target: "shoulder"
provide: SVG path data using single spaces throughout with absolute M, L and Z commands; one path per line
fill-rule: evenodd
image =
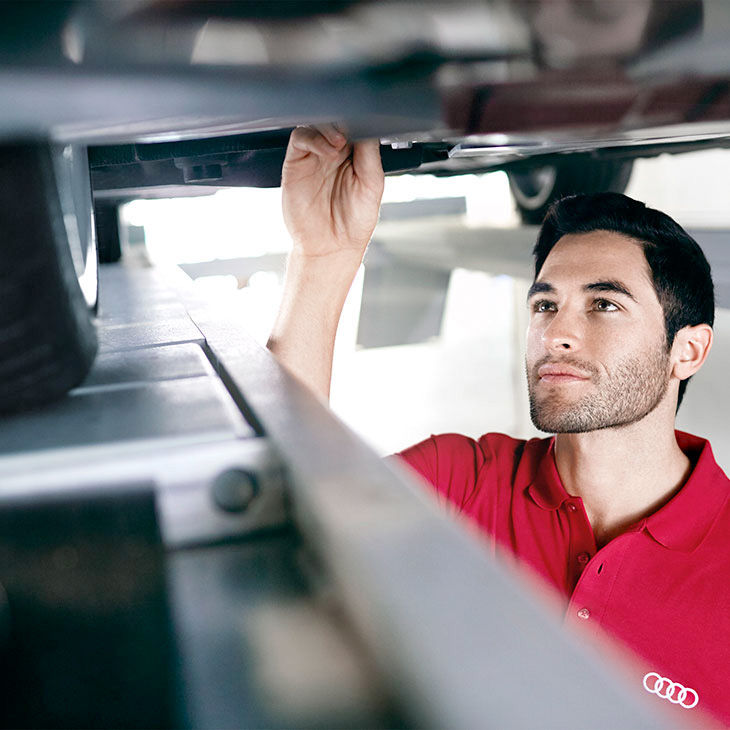
M 542 440 L 535 439 L 529 442 L 500 433 L 487 433 L 477 439 L 454 433 L 447 433 L 433 436 L 397 454 L 405 462 L 451 501 L 461 503 L 471 495 L 481 474 L 488 470 L 509 477 L 515 473 L 516 466 L 522 458 L 526 447 L 539 444 Z
M 462 455 L 481 452 L 485 454 L 495 452 L 516 451 L 526 444 L 525 440 L 517 439 L 502 433 L 491 432 L 483 435 L 476 439 L 458 433 L 448 433 L 433 435 L 421 442 L 400 452 L 398 456 L 406 456 L 410 453 L 428 451 L 433 452 L 437 451 L 446 454 Z

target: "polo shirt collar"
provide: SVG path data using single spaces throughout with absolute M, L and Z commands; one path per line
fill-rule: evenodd
M 666 504 L 646 519 L 646 528 L 654 539 L 668 548 L 685 552 L 690 552 L 696 549 L 707 535 L 719 516 L 720 511 L 728 498 L 728 479 L 716 462 L 710 445 L 707 440 L 676 430 L 677 443 L 695 465 L 687 481 L 677 494 Z
M 676 430 L 677 443 L 694 465 L 688 480 L 676 495 L 662 507 L 636 525 L 640 530 L 643 526 L 657 542 L 670 549 L 688 552 L 695 550 L 709 533 L 730 493 L 728 479 L 715 461 L 710 444 L 707 440 Z M 527 490 L 533 501 L 544 510 L 556 510 L 567 500 L 571 499 L 560 479 L 555 462 L 553 436 L 541 459 L 537 460 L 532 482 L 528 485 Z
M 556 510 L 570 497 L 562 483 L 556 465 L 554 456 L 555 436 L 547 440 L 548 447 L 542 456 L 534 460 L 536 467 L 530 483 L 527 488 L 529 495 L 538 506 L 546 510 Z M 529 442 L 528 446 L 544 446 L 545 440 Z

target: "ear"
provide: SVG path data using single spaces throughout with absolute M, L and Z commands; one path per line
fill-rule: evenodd
M 695 374 L 701 367 L 707 358 L 713 342 L 713 331 L 711 326 L 706 323 L 694 326 L 687 326 L 677 332 L 672 348 L 671 356 L 673 361 L 672 374 L 680 380 L 684 380 Z

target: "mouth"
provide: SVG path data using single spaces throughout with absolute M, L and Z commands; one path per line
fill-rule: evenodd
M 544 383 L 565 384 L 575 382 L 583 382 L 590 379 L 589 375 L 571 366 L 556 364 L 546 364 L 539 367 L 537 372 L 539 381 Z

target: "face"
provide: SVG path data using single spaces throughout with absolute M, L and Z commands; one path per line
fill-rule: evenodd
M 531 416 L 537 429 L 553 433 L 576 433 L 624 426 L 639 421 L 654 410 L 666 393 L 670 378 L 670 359 L 666 341 L 663 312 L 652 283 L 650 271 L 640 244 L 614 232 L 596 231 L 592 233 L 567 235 L 560 239 L 548 256 L 528 297 L 530 316 L 526 360 Z

